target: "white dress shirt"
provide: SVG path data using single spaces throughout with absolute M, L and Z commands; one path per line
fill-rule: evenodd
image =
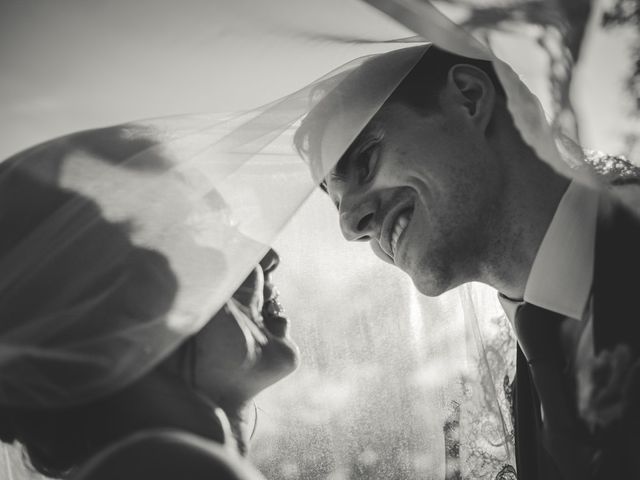
M 524 294 L 524 301 L 577 320 L 590 320 L 590 302 L 593 279 L 596 225 L 599 197 L 598 192 L 573 180 L 563 196 L 538 250 L 529 274 Z M 522 302 L 500 295 L 500 300 L 507 315 L 512 323 L 515 310 Z
M 558 205 L 557 209 L 538 250 L 528 277 L 523 300 L 513 300 L 499 294 L 499 299 L 512 325 L 517 307 L 526 302 L 579 321 L 579 323 L 565 323 L 562 332 L 563 342 L 567 358 L 573 358 L 575 362 L 583 362 L 584 358 L 593 356 L 591 293 L 593 281 L 596 227 L 599 198 L 598 192 L 574 181 L 569 186 Z M 545 417 L 542 407 L 540 407 L 541 419 Z

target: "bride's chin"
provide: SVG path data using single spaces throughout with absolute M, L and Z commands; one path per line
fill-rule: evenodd
M 264 347 L 261 353 L 259 362 L 254 367 L 254 373 L 256 377 L 263 376 L 261 383 L 264 388 L 273 384 L 294 372 L 300 364 L 300 354 L 298 346 L 288 337 L 278 338 L 272 337 L 268 345 Z

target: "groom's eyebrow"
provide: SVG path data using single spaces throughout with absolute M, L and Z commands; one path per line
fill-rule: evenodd
M 347 174 L 350 166 L 356 158 L 360 145 L 364 142 L 368 134 L 369 128 L 368 126 L 363 129 L 349 146 L 330 173 L 333 178 L 342 181 Z
M 349 162 L 353 153 L 353 143 L 342 156 L 333 168 L 329 172 L 319 185 L 322 190 L 326 193 L 328 193 L 327 178 L 331 178 L 332 181 L 344 181 L 344 177 L 346 176 Z
M 319 185 L 324 192 L 328 194 L 327 178 L 331 178 L 332 181 L 344 182 L 348 172 L 349 167 L 355 158 L 355 153 L 359 150 L 359 146 L 363 143 L 370 129 L 370 125 L 367 125 L 357 136 L 344 153 L 333 168 L 329 172 Z

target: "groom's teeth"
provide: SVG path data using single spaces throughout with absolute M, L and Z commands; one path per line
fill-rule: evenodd
M 393 230 L 391 240 L 391 244 L 392 256 L 395 257 L 397 243 L 401 235 L 407 226 L 409 222 L 409 218 L 408 214 L 404 213 L 397 218 Z

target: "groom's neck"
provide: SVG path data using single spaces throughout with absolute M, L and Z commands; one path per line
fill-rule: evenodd
M 514 161 L 510 169 L 505 195 L 505 213 L 500 235 L 496 239 L 496 247 L 487 263 L 488 267 L 485 273 L 491 285 L 509 298 L 522 299 L 534 260 L 559 204 L 569 184 L 570 180 L 554 171 L 547 163 L 541 160 L 528 148 L 525 152 L 526 158 Z

